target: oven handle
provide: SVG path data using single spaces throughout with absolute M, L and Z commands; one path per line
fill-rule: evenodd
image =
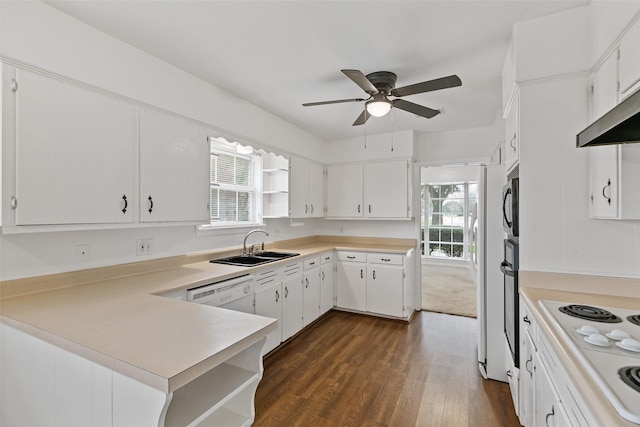
M 502 273 L 507 275 L 513 277 L 515 276 L 515 272 L 512 269 L 512 264 L 509 263 L 505 261 L 503 261 L 500 266 L 500 269 Z M 508 270 L 507 268 L 508 266 Z
M 514 222 L 510 221 L 507 217 L 506 208 L 507 199 L 509 195 L 510 195 L 512 191 L 509 187 L 505 192 L 503 196 L 503 207 L 502 205 L 503 217 L 504 221 L 507 225 L 507 227 L 511 228 L 513 223 Z

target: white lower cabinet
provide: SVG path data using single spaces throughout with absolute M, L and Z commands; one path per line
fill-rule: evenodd
M 511 393 L 513 403 L 515 409 L 516 415 L 520 416 L 520 371 L 515 365 L 513 361 L 511 352 L 508 343 L 505 337 L 504 345 L 506 354 L 505 359 L 507 363 L 507 370 L 506 374 Z
M 320 316 L 332 309 L 335 305 L 335 264 L 334 260 L 335 254 L 334 252 L 328 252 L 320 255 L 320 278 L 321 282 L 320 287 Z
M 535 322 L 527 305 L 521 299 L 520 303 L 521 351 L 521 365 L 519 383 L 519 390 L 511 392 L 517 394 L 519 399 L 518 414 L 522 425 L 526 427 L 592 427 L 596 426 L 593 415 L 588 410 L 580 394 L 566 374 L 565 370 L 545 335 Z
M 282 310 L 283 302 L 282 283 L 275 269 L 267 269 L 254 274 L 254 288 L 255 292 L 254 297 L 255 314 L 276 319 L 278 320 L 278 327 L 269 335 L 265 344 L 264 353 L 266 354 L 279 346 L 282 341 Z
M 286 272 L 282 282 L 283 292 L 283 305 L 282 340 L 285 341 L 290 338 L 302 329 L 304 325 L 303 314 L 304 310 L 303 303 L 304 294 L 303 285 L 303 277 L 301 269 L 299 265 Z
M 307 326 L 314 321 L 320 316 L 320 298 L 321 286 L 320 263 L 320 257 L 313 257 L 304 261 L 303 287 L 304 285 L 303 296 L 303 326 Z
M 337 257 L 336 298 L 336 306 L 343 309 L 367 312 L 379 315 L 406 318 L 410 315 L 411 310 L 408 301 L 410 295 L 405 278 L 405 256 L 398 254 L 372 253 L 339 251 Z
M 355 252 L 338 252 L 337 274 L 336 281 L 336 307 L 352 310 L 366 311 L 366 254 Z

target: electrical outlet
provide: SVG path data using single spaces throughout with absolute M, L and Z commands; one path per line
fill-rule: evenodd
M 150 255 L 152 252 L 152 244 L 153 240 L 152 238 L 149 238 L 145 239 L 137 239 L 136 254 L 139 255 Z
M 76 261 L 79 262 L 86 262 L 90 260 L 90 248 L 89 244 L 83 244 L 81 245 L 77 245 L 76 248 Z

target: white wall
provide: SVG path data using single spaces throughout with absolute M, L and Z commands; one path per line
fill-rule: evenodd
M 421 134 L 416 136 L 415 151 L 416 161 L 423 165 L 437 165 L 456 164 L 475 163 L 490 164 L 492 156 L 500 142 L 504 140 L 504 134 L 499 131 L 499 126 L 484 127 L 436 133 Z
M 323 159 L 323 142 L 316 137 L 247 102 L 76 20 L 40 2 L 0 2 L 0 52 L 3 62 L 23 66 L 30 66 L 103 89 L 139 102 L 152 105 L 202 122 L 225 135 L 257 147 L 270 148 L 282 153 L 294 153 L 307 158 Z M 216 248 L 240 245 L 247 230 L 211 232 L 197 232 L 193 226 L 172 226 L 88 231 L 69 231 L 5 235 L 0 236 L 1 257 L 0 262 L 0 279 L 5 280 L 163 257 Z M 267 220 L 267 231 L 271 232 L 270 241 L 316 234 L 317 223 L 307 220 L 302 227 L 291 227 L 287 221 Z M 153 254 L 148 257 L 135 256 L 136 241 L 141 238 L 153 238 Z M 76 245 L 88 244 L 91 250 L 88 262 L 76 263 Z M 3 159 L 2 173 L 11 173 L 6 167 L 10 159 Z

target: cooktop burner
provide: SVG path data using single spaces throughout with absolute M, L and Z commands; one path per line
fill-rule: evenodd
M 636 314 L 634 315 L 629 315 L 627 318 L 628 321 L 636 325 L 640 326 L 640 314 Z
M 581 319 L 604 323 L 621 323 L 622 319 L 609 311 L 601 308 L 583 305 L 572 304 L 572 305 L 563 306 L 558 309 L 563 313 Z
M 628 385 L 633 389 L 638 392 L 640 392 L 640 366 L 629 366 L 618 369 L 618 374 L 624 383 Z

